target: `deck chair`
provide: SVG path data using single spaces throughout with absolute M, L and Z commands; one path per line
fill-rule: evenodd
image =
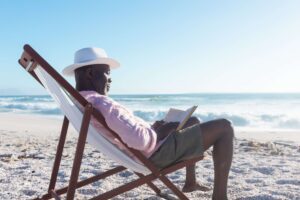
M 184 200 L 188 199 L 166 176 L 166 175 L 179 169 L 195 163 L 204 157 L 194 158 L 190 160 L 177 163 L 163 169 L 159 169 L 139 151 L 128 147 L 115 132 L 108 127 L 102 114 L 97 110 L 88 102 L 53 68 L 29 45 L 25 45 L 23 54 L 19 60 L 19 64 L 39 82 L 49 93 L 59 106 L 64 116 L 62 127 L 49 185 L 47 193 L 35 199 L 62 199 L 61 195 L 66 194 L 66 200 L 74 199 L 75 195 L 76 189 L 125 170 L 131 170 L 137 175 L 137 179 L 94 197 L 91 199 L 108 199 L 116 196 L 146 183 L 158 196 L 163 196 L 160 190 L 151 182 L 158 179 L 167 187 L 174 192 L 177 197 Z M 86 141 L 108 157 L 112 159 L 120 165 L 103 173 L 94 176 L 80 181 L 78 179 L 83 154 Z M 79 134 L 70 178 L 68 186 L 61 188 L 55 188 L 57 178 L 68 128 L 70 121 Z M 133 159 L 103 137 L 90 123 L 92 116 L 111 132 L 140 162 Z

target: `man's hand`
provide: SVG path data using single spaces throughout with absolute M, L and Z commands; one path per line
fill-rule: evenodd
M 150 126 L 155 130 L 159 128 L 159 127 L 166 123 L 164 120 L 158 120 L 160 121 L 156 121 Z
M 156 131 L 157 135 L 157 141 L 159 141 L 163 139 L 167 136 L 172 132 L 175 131 L 179 124 L 179 122 L 165 122 L 162 120 L 160 121 L 156 121 L 152 126 L 152 128 Z

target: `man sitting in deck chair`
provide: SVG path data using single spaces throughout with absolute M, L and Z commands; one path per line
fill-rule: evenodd
M 214 182 L 213 199 L 227 199 L 227 186 L 228 176 L 232 160 L 233 146 L 233 129 L 230 122 L 225 119 L 220 119 L 202 123 L 195 117 L 191 117 L 182 130 L 176 132 L 175 130 L 178 124 L 173 122 L 169 123 L 162 121 L 157 121 L 151 125 L 139 118 L 135 116 L 123 106 L 107 96 L 111 83 L 110 74 L 110 70 L 119 66 L 118 62 L 108 57 L 103 49 L 97 48 L 85 48 L 75 52 L 75 63 L 67 67 L 63 70 L 63 74 L 71 76 L 75 74 L 76 85 L 76 89 L 97 109 L 101 112 L 105 119 L 108 126 L 119 135 L 122 140 L 130 147 L 139 150 L 155 164 L 159 168 L 164 168 L 177 162 L 203 155 L 204 151 L 213 146 L 214 176 Z M 209 189 L 197 183 L 195 173 L 195 164 L 186 168 L 186 180 L 183 188 L 183 192 L 191 192 L 197 190 L 206 190 Z M 100 124 L 94 120 L 93 125 L 108 139 L 120 148 L 124 150 L 121 143 L 111 136 L 110 132 Z

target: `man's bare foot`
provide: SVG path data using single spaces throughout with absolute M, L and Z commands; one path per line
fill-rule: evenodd
M 186 193 L 191 192 L 198 190 L 203 191 L 209 191 L 210 189 L 211 188 L 198 184 L 200 183 L 194 183 L 196 184 L 188 185 L 190 184 L 185 184 L 183 188 L 182 187 L 182 191 Z

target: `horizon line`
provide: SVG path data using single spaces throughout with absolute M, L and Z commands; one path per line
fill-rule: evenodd
M 112 93 L 107 96 L 114 95 L 189 95 L 206 94 L 244 94 L 292 94 L 299 94 L 300 96 L 300 92 L 194 92 L 190 92 L 186 93 Z M 5 96 L 51 96 L 48 94 L 0 94 L 0 96 L 4 97 Z

